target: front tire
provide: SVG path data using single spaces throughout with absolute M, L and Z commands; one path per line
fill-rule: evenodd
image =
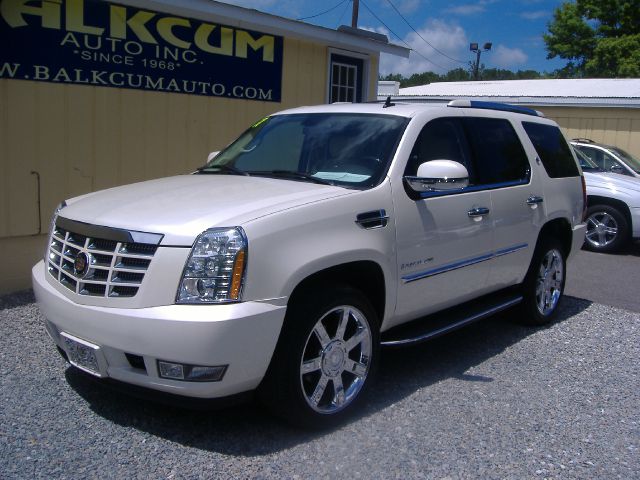
M 260 398 L 273 412 L 293 424 L 309 428 L 331 427 L 340 423 L 356 410 L 374 377 L 379 355 L 379 332 L 377 316 L 366 297 L 358 291 L 347 286 L 328 291 L 308 292 L 299 295 L 289 307 L 279 341 L 270 366 L 259 391 Z
M 556 315 L 564 290 L 566 274 L 566 260 L 564 250 L 558 241 L 550 238 L 545 238 L 537 245 L 532 261 L 522 286 L 523 290 L 523 297 L 521 323 L 532 325 L 544 325 L 550 323 Z
M 613 207 L 606 205 L 595 205 L 588 208 L 587 213 L 587 230 L 585 238 L 585 247 L 592 251 L 603 253 L 607 253 L 615 251 L 621 248 L 628 239 L 629 226 L 625 217 L 620 211 Z

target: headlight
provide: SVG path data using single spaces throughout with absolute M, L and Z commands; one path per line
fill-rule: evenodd
M 210 229 L 199 235 L 192 249 L 184 269 L 177 296 L 176 303 L 220 303 L 237 301 L 241 299 L 245 268 L 247 260 L 247 241 L 244 231 L 239 227 L 234 228 Z

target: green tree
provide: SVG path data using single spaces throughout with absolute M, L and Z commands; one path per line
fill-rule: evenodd
M 558 76 L 573 77 L 640 77 L 640 0 L 577 0 L 564 3 L 555 10 L 553 19 L 548 26 L 549 33 L 544 36 L 549 59 L 557 57 L 568 60 L 565 67 L 556 72 Z

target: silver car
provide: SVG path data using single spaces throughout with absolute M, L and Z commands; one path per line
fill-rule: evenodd
M 595 252 L 613 252 L 619 250 L 633 239 L 640 239 L 640 178 L 635 178 L 605 171 L 601 168 L 579 149 L 573 148 L 584 173 L 587 192 L 587 232 L 585 238 L 585 247 Z

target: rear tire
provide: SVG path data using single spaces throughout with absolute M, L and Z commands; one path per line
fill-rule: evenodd
M 615 208 L 607 205 L 595 205 L 588 208 L 587 213 L 587 230 L 585 238 L 585 247 L 593 252 L 608 253 L 618 250 L 625 244 L 629 237 L 629 228 L 627 220 L 621 212 Z
M 564 290 L 566 274 L 566 262 L 564 250 L 557 240 L 550 238 L 543 238 L 537 246 L 530 266 L 522 286 L 524 299 L 522 305 L 520 323 L 531 325 L 544 325 L 550 323 L 556 315 Z
M 379 324 L 375 311 L 366 297 L 360 291 L 344 286 L 322 291 L 307 291 L 297 296 L 288 308 L 282 331 L 272 360 L 264 380 L 258 391 L 259 398 L 270 410 L 290 423 L 307 428 L 328 428 L 340 423 L 357 410 L 373 381 L 379 357 Z

